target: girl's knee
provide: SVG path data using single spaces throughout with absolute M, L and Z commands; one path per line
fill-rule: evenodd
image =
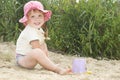
M 40 52 L 43 51 L 39 48 L 36 48 L 32 50 L 36 52 Z

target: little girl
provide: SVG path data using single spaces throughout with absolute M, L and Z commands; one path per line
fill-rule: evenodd
M 18 65 L 25 68 L 30 69 L 34 68 L 37 64 L 39 64 L 45 68 L 45 69 L 55 72 L 59 74 L 65 74 L 69 72 L 71 70 L 64 69 L 60 67 L 59 67 L 51 61 L 48 57 L 48 51 L 47 46 L 45 42 L 46 37 L 44 35 L 45 33 L 42 28 L 46 21 L 48 21 L 50 19 L 52 12 L 49 10 L 44 10 L 44 8 L 42 4 L 40 2 L 36 1 L 29 1 L 29 2 L 25 4 L 24 9 L 24 14 L 23 18 L 20 19 L 19 22 L 24 24 L 25 26 L 24 30 L 21 33 L 18 39 L 17 38 L 16 49 L 16 61 Z

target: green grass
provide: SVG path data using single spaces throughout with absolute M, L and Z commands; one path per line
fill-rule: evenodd
M 90 0 L 87 2 L 84 0 L 80 0 L 80 2 L 76 4 L 75 0 L 51 0 L 51 3 L 47 0 L 37 0 L 42 2 L 45 7 L 45 9 L 52 10 L 53 14 L 51 20 L 47 22 L 47 25 L 49 29 L 49 35 L 51 38 L 51 40 L 47 42 L 50 49 L 60 50 L 68 54 L 76 55 L 81 56 L 88 56 L 96 58 L 100 57 L 102 58 L 107 57 L 105 58 L 116 59 L 120 59 L 120 32 L 120 2 L 117 2 L 113 3 L 113 0 Z M 23 25 L 18 22 L 18 21 L 23 15 L 23 6 L 28 0 L 10 0 L 4 1 L 6 0 L 1 0 L 0 3 L 0 11 L 1 9 L 0 16 L 0 40 L 7 41 L 12 41 L 16 42 L 16 40 L 22 29 L 24 28 Z

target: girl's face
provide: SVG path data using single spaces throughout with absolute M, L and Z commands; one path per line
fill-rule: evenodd
M 44 20 L 44 15 L 41 11 L 37 10 L 30 10 L 32 11 L 28 12 L 28 19 L 27 24 L 28 24 L 33 27 L 38 28 L 39 28 L 43 25 L 45 21 Z

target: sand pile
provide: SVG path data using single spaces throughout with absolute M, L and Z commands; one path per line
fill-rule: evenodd
M 15 49 L 15 45 L 12 43 L 0 43 L 0 80 L 120 80 L 120 60 L 98 60 L 91 58 L 85 58 L 87 62 L 87 70 L 92 72 L 89 75 L 88 73 L 76 74 L 64 75 L 60 75 L 50 71 L 48 71 L 42 68 L 42 67 L 38 65 L 34 68 L 36 69 L 30 70 L 24 69 L 17 66 L 16 66 L 14 54 Z M 64 55 L 59 54 L 55 52 L 50 52 L 49 56 L 54 62 L 59 64 L 61 66 L 66 68 L 68 67 L 72 67 L 72 61 L 76 58 L 80 58 L 80 57 Z

